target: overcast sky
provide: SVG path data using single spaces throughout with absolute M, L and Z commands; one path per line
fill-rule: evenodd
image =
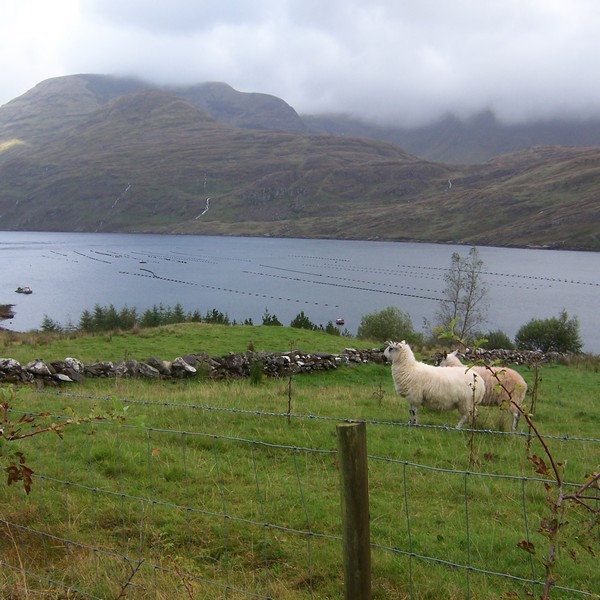
M 20 95 L 46 78 L 81 73 L 133 75 L 158 83 L 177 84 L 223 81 L 240 91 L 269 93 L 284 99 L 300 113 L 342 112 L 403 125 L 424 123 L 451 112 L 463 117 L 491 108 L 500 119 L 509 121 L 560 116 L 600 116 L 600 0 L 2 0 L 0 4 L 0 105 Z

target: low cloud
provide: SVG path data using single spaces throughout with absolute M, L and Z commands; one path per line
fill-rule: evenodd
M 339 112 L 399 125 L 422 124 L 450 113 L 465 117 L 490 109 L 501 119 L 508 122 L 555 117 L 600 117 L 600 81 L 596 76 L 600 59 L 600 42 L 595 28 L 600 19 L 600 4 L 593 0 L 452 0 L 442 3 L 432 0 L 377 0 L 367 3 L 357 0 L 251 0 L 241 3 L 236 0 L 54 0 L 32 0 L 20 3 L 8 3 L 0 9 L 1 64 L 3 76 L 0 103 L 8 101 L 46 78 L 83 72 L 130 75 L 165 84 L 192 84 L 207 81 L 224 81 L 238 90 L 269 93 L 284 99 L 300 113 Z

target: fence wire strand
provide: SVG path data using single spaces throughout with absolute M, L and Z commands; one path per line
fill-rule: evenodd
M 195 516 L 219 521 L 225 581 L 219 581 L 193 573 L 184 574 L 187 580 L 218 590 L 224 598 L 243 597 L 271 600 L 274 584 L 269 555 L 270 535 L 280 532 L 303 539 L 308 577 L 307 590 L 311 598 L 317 597 L 313 582 L 315 574 L 314 542 L 320 539 L 341 546 L 342 536 L 316 530 L 313 524 L 299 457 L 337 456 L 335 450 L 275 443 L 231 435 L 134 425 L 104 421 L 87 425 L 85 454 L 88 482 L 78 481 L 76 473 L 70 473 L 66 446 L 61 443 L 59 452 L 61 476 L 39 473 L 33 475 L 36 485 L 40 485 L 43 495 L 49 495 L 52 489 L 60 489 L 66 534 L 59 536 L 1 517 L 0 523 L 39 538 L 47 548 L 57 544 L 86 551 L 92 557 L 96 578 L 100 579 L 102 556 L 123 563 L 130 569 L 143 568 L 152 570 L 156 595 L 159 591 L 158 576 L 162 574 L 181 579 L 182 575 L 178 570 L 154 562 L 145 554 L 152 541 L 148 537 L 159 521 L 158 514 L 162 509 L 184 514 L 185 544 L 188 556 L 193 553 L 192 521 Z M 526 586 L 532 596 L 545 584 L 537 578 L 533 556 L 528 559 L 528 578 L 473 565 L 471 504 L 473 480 L 497 480 L 518 484 L 525 541 L 529 543 L 532 537 L 526 485 L 542 485 L 554 482 L 543 478 L 442 468 L 388 457 L 368 454 L 368 462 L 400 469 L 407 550 L 377 541 L 371 541 L 371 547 L 395 557 L 406 557 L 408 566 L 408 591 L 411 599 L 416 598 L 415 565 L 417 561 L 458 570 L 464 574 L 466 598 L 472 598 L 473 574 L 510 581 Z M 466 564 L 458 560 L 449 560 L 415 551 L 415 516 L 409 491 L 409 470 L 444 475 L 462 479 L 462 495 L 466 541 Z M 303 524 L 298 528 L 269 521 L 266 485 L 257 456 L 258 449 L 280 452 L 291 457 Z M 235 578 L 231 553 L 234 533 L 233 527 L 247 526 L 259 531 L 262 538 L 262 591 L 245 589 Z M 248 450 L 257 514 L 236 515 L 228 499 L 224 444 L 233 444 Z M 170 436 L 177 440 L 183 478 L 177 483 L 183 491 L 183 504 L 158 497 L 153 459 L 162 439 Z M 190 404 L 177 404 L 118 398 L 117 403 L 224 413 L 235 415 L 342 423 L 363 422 L 371 426 L 412 427 L 405 423 L 373 420 L 363 421 L 326 416 L 268 412 Z M 190 461 L 191 440 L 208 440 L 212 457 L 212 471 L 221 509 L 207 508 L 193 503 L 193 467 Z M 124 433 L 131 430 L 141 432 L 145 439 L 145 467 L 148 484 L 148 494 L 131 493 L 126 486 Z M 94 427 L 114 430 L 116 489 L 104 488 L 94 461 Z M 120 506 L 121 550 L 103 547 L 95 533 L 99 524 L 99 508 L 104 499 L 110 499 Z M 89 495 L 88 509 L 91 526 L 91 544 L 71 538 L 75 533 L 70 494 L 76 492 Z M 78 586 L 71 586 L 22 566 L 19 572 L 42 583 L 92 599 L 100 598 Z M 128 551 L 126 506 L 139 506 L 140 517 L 137 523 L 137 540 L 131 556 Z M 115 398 L 40 390 L 36 393 L 115 403 Z M 600 439 L 565 436 L 543 436 L 548 439 L 596 444 Z M 554 584 L 552 589 L 582 597 L 593 597 L 591 592 Z M 471 431 L 437 426 L 418 426 L 439 432 L 463 435 Z M 477 434 L 492 435 L 530 436 L 526 433 L 477 430 Z M 0 558 L 0 565 L 12 571 L 20 569 L 6 560 Z M 564 487 L 578 487 L 575 483 L 564 482 Z M 57 419 L 70 418 L 65 415 L 52 415 Z M 34 414 L 12 410 L 16 414 Z
M 471 429 L 464 427 L 459 430 L 452 426 L 420 424 L 416 426 L 406 422 L 390 421 L 385 421 L 374 419 L 352 419 L 342 416 L 329 416 L 309 414 L 283 412 L 274 412 L 197 404 L 189 404 L 140 400 L 121 397 L 117 399 L 113 397 L 69 393 L 58 390 L 49 390 L 43 388 L 34 392 L 45 395 L 65 396 L 70 398 L 103 401 L 113 403 L 117 401 L 127 405 L 135 405 L 210 411 L 252 416 L 283 418 L 299 420 L 309 420 L 326 421 L 334 423 L 346 423 L 363 422 L 368 425 L 394 426 L 404 428 L 415 428 L 449 431 L 465 434 L 473 432 L 480 434 L 532 438 L 532 433 L 524 431 L 504 431 L 488 429 Z M 571 436 L 566 435 L 544 435 L 545 439 L 572 442 L 600 443 L 600 438 L 588 438 Z M 53 418 L 69 418 L 61 415 L 52 415 Z M 36 414 L 28 412 L 22 414 Z

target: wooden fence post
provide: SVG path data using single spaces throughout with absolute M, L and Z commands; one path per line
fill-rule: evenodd
M 347 423 L 337 425 L 338 452 L 338 463 L 340 475 L 343 541 L 343 560 L 344 566 L 345 600 L 371 600 L 370 516 L 369 511 L 366 427 L 364 423 Z

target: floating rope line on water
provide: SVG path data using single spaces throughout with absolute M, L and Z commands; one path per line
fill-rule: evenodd
M 119 274 L 142 277 L 186 285 L 194 286 L 217 291 L 243 295 L 290 302 L 301 303 L 308 305 L 333 307 L 338 309 L 340 305 L 291 298 L 279 297 L 271 295 L 245 291 L 198 283 L 180 280 L 164 277 L 157 275 L 152 271 L 148 269 L 140 268 L 140 271 L 144 271 L 147 273 L 135 273 L 124 271 L 119 271 Z
M 394 277 L 401 277 L 406 276 L 423 279 L 428 279 L 436 281 L 441 281 L 445 275 L 441 272 L 448 269 L 429 267 L 410 267 L 417 270 L 401 270 L 386 268 L 336 266 L 336 264 L 335 269 L 339 270 L 366 273 L 382 274 Z M 491 280 L 491 282 L 485 281 L 490 285 L 505 288 L 507 287 L 521 289 L 530 289 L 536 291 L 540 287 L 524 284 L 514 284 L 503 281 L 496 282 Z M 439 273 L 431 274 L 421 273 L 417 269 L 427 269 L 439 271 Z M 320 267 L 321 265 L 304 264 L 305 267 Z M 276 269 L 286 269 L 278 267 L 273 267 L 266 265 L 260 265 Z M 388 285 L 386 284 L 376 284 L 379 285 Z
M 534 280 L 551 282 L 552 283 L 561 283 L 594 286 L 600 286 L 600 283 L 596 282 L 562 279 L 558 278 L 523 274 L 516 274 L 486 271 L 482 271 L 481 274 L 507 278 L 517 278 Z M 445 267 L 422 266 L 414 265 L 398 265 L 399 267 L 406 268 L 425 269 L 439 271 L 449 271 L 449 269 Z
M 437 301 L 441 301 L 442 298 L 404 292 L 366 287 L 363 285 L 359 286 L 346 284 L 336 283 L 325 281 L 312 280 L 260 272 L 244 271 L 244 273 L 288 280 L 328 286 L 345 288 L 363 291 L 368 291 L 378 293 L 395 295 Z M 375 282 L 363 282 L 356 280 L 332 276 L 322 275 L 324 277 L 358 283 L 364 283 L 370 285 L 386 285 L 396 287 L 406 287 L 393 284 L 379 284 Z M 432 290 L 412 287 L 414 288 L 405 288 L 417 291 L 432 292 Z M 288 271 L 288 269 L 282 269 L 280 270 Z
M 109 261 L 108 261 L 93 257 L 87 255 L 81 252 L 75 251 L 74 250 L 74 254 L 93 261 L 102 262 L 106 264 L 113 264 Z

